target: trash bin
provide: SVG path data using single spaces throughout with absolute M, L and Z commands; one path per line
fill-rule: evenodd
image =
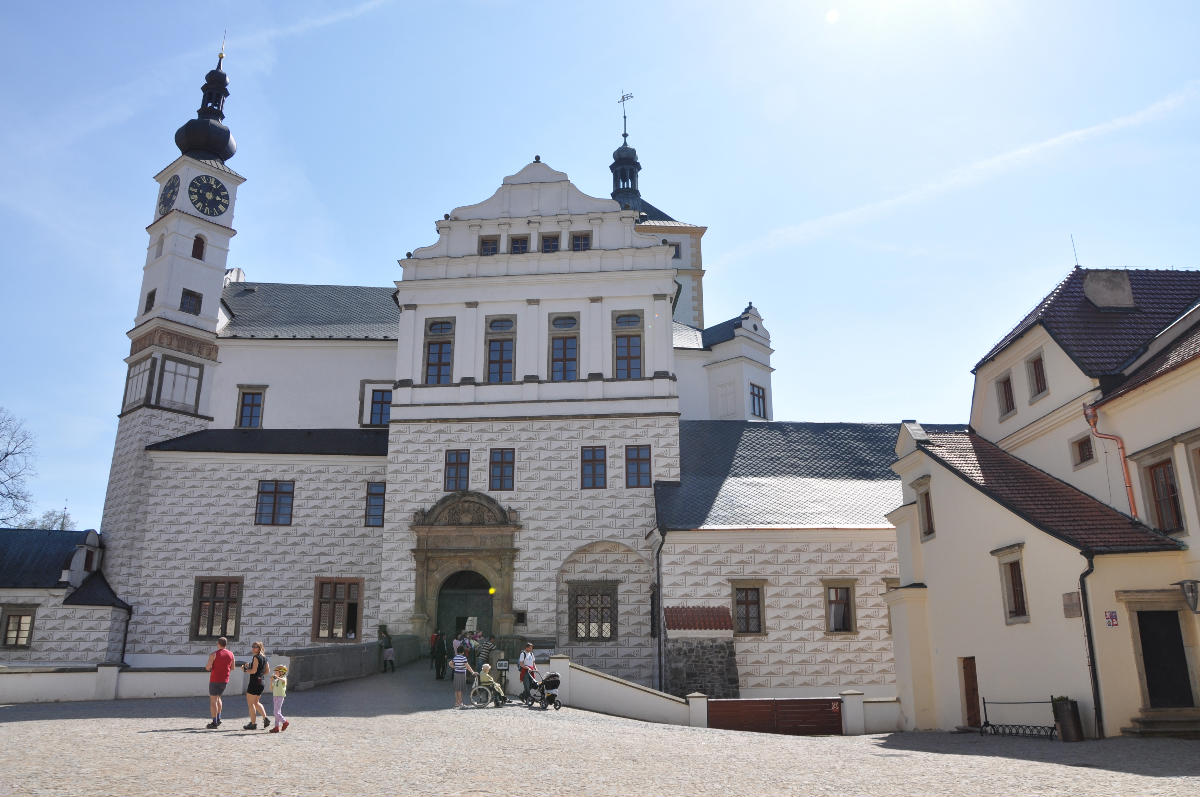
M 1079 742 L 1084 740 L 1080 716 L 1077 701 L 1062 697 L 1055 697 L 1051 700 L 1056 729 L 1060 740 L 1064 742 Z

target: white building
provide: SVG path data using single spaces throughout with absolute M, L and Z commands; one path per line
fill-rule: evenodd
M 1196 589 L 1200 564 L 1192 538 L 1200 528 L 1200 271 L 1096 270 L 1077 268 L 976 365 L 970 428 L 931 430 L 907 421 L 900 430 L 895 468 L 904 485 L 904 504 L 889 516 L 897 527 L 901 588 L 887 594 L 896 633 L 897 675 L 908 728 L 980 726 L 982 701 L 1008 703 L 1064 696 L 1078 701 L 1086 731 L 1091 734 L 1196 732 L 1200 691 Z M 997 724 L 1049 724 L 1049 706 L 994 705 L 986 719 Z

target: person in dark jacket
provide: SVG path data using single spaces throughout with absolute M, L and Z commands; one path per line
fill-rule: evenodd
M 447 666 L 447 662 L 449 658 L 449 648 L 448 641 L 443 632 L 439 629 L 436 633 L 432 644 L 431 655 L 434 665 L 436 679 L 441 680 L 445 678 Z

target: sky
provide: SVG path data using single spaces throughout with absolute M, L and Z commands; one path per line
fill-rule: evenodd
M 1120 3 L 1103 0 L 676 2 L 592 4 L 459 0 L 455 3 L 263 1 L 59 3 L 5 3 L 0 13 L 7 68 L 2 146 L 0 402 L 38 438 L 37 475 L 29 480 L 37 512 L 67 505 L 79 528 L 99 527 L 141 278 L 158 189 L 152 177 L 177 157 L 173 132 L 199 108 L 201 84 L 227 34 L 225 68 L 231 80 L 225 118 L 239 145 L 230 166 L 249 179 L 239 190 L 230 260 L 254 281 L 385 286 L 401 276 L 397 258 L 436 239 L 434 221 L 453 208 L 483 200 L 536 155 L 594 196 L 609 194 L 611 153 L 621 142 L 621 94 L 629 91 L 629 141 L 639 152 L 642 196 L 677 219 L 704 226 L 706 323 L 719 323 L 753 301 L 772 336 L 776 420 L 957 423 L 967 421 L 974 363 L 1078 263 L 1088 267 L 1200 268 L 1196 193 L 1200 171 L 1200 6 L 1185 2 Z

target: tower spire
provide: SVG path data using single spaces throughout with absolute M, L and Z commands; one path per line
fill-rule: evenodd
M 622 106 L 623 128 L 622 137 L 624 142 L 613 154 L 613 163 L 609 166 L 613 176 L 612 198 L 620 203 L 622 208 L 641 210 L 641 199 L 638 187 L 638 173 L 641 169 L 636 150 L 628 145 L 626 102 L 634 97 L 632 93 L 623 93 L 619 101 Z
M 216 67 L 207 73 L 202 89 L 202 102 L 195 119 L 190 120 L 178 129 L 175 135 L 175 142 L 182 153 L 203 160 L 217 160 L 224 162 L 236 153 L 236 144 L 228 127 L 223 124 L 225 99 L 229 96 L 229 78 L 223 70 L 224 38 Z
M 623 93 L 619 101 L 622 106 L 623 126 L 623 131 L 622 135 L 623 139 L 623 144 L 627 144 L 628 133 L 627 132 L 627 127 L 626 102 L 635 96 L 631 93 Z

